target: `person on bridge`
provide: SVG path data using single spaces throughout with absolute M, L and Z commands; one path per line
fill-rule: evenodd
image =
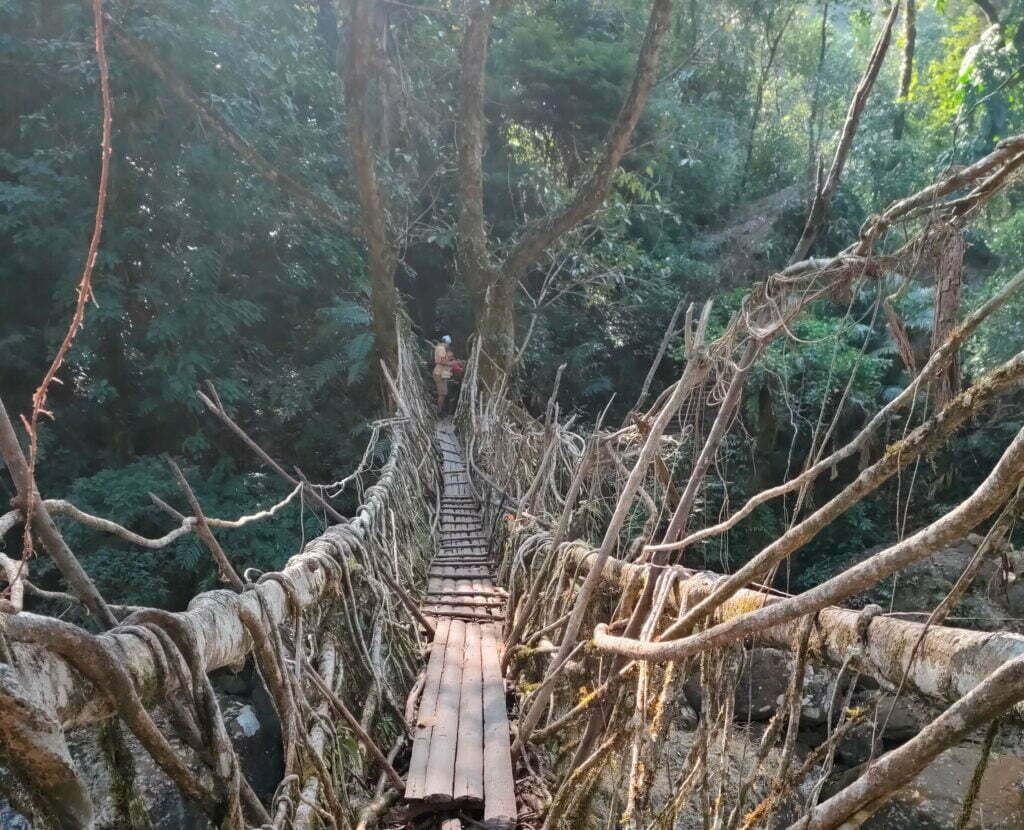
M 438 413 L 443 415 L 448 394 L 448 387 L 449 381 L 452 376 L 452 366 L 455 360 L 454 355 L 450 347 L 453 339 L 448 335 L 444 335 L 434 347 L 434 362 L 433 375 L 436 385 Z

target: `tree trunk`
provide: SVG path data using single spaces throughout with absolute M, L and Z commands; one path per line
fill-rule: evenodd
M 912 82 L 916 40 L 916 0 L 907 0 L 906 5 L 904 23 L 904 51 L 896 113 L 894 118 L 893 133 L 893 139 L 900 142 L 905 127 L 906 115 L 909 93 Z
M 965 248 L 964 233 L 958 229 L 951 229 L 948 239 L 941 251 L 936 264 L 936 281 L 934 303 L 934 317 L 931 347 L 934 352 L 956 327 L 959 310 Z M 933 387 L 936 407 L 944 407 L 960 390 L 960 372 L 958 356 L 954 354 L 951 363 L 936 380 Z
M 833 606 L 820 610 L 809 643 L 809 655 L 837 668 L 849 659 L 852 649 L 859 647 L 856 665 L 859 671 L 896 688 L 905 679 L 907 685 L 929 699 L 948 704 L 969 692 L 1003 664 L 1024 655 L 1024 637 L 1006 632 L 982 632 L 908 621 L 898 617 L 880 616 L 872 618 L 865 630 L 861 612 Z M 721 578 L 719 573 L 691 570 L 673 565 L 679 576 L 666 604 L 666 613 L 677 612 L 680 607 L 691 607 L 711 593 Z M 755 608 L 768 607 L 782 600 L 760 591 L 743 589 L 717 609 L 718 621 L 737 619 Z M 642 579 L 645 566 L 608 557 L 600 574 L 605 584 L 624 591 Z M 801 619 L 760 630 L 758 644 L 785 649 L 796 649 L 805 622 Z M 585 574 L 598 564 L 598 551 L 585 543 L 573 543 L 563 551 L 570 566 Z
M 352 0 L 344 73 L 344 84 L 347 109 L 347 131 L 361 214 L 361 231 L 366 248 L 371 284 L 371 307 L 376 354 L 393 371 L 397 364 L 397 339 L 396 320 L 397 300 L 394 280 L 395 248 L 388 226 L 386 213 L 376 169 L 377 150 L 369 112 L 370 72 L 376 65 L 371 25 L 371 0 Z
M 790 259 L 790 264 L 801 261 L 807 257 L 827 216 L 831 201 L 837 189 L 866 105 L 889 48 L 892 32 L 899 9 L 899 3 L 895 3 L 892 8 L 875 44 L 866 69 L 860 81 L 849 106 L 836 151 L 826 178 L 816 189 L 802 234 Z
M 484 97 L 487 45 L 494 8 L 472 0 L 463 44 L 459 118 L 458 163 L 459 233 L 458 248 L 459 266 L 470 292 L 478 335 L 486 357 L 481 368 L 485 380 L 510 372 L 515 358 L 515 302 L 519 281 L 558 239 L 591 216 L 603 203 L 656 78 L 658 55 L 671 18 L 672 0 L 654 0 L 645 36 L 638 58 L 631 89 L 605 139 L 604 146 L 590 176 L 562 210 L 527 227 L 513 245 L 504 262 L 499 267 L 488 262 L 482 195 L 482 164 L 484 133 Z
M 485 112 L 486 65 L 489 35 L 494 16 L 494 6 L 477 0 L 469 0 L 467 25 L 462 47 L 459 116 L 456 127 L 458 215 L 457 224 L 457 263 L 459 271 L 469 291 L 475 326 L 483 352 L 480 368 L 482 379 L 491 385 L 511 364 L 515 353 L 515 283 L 509 288 L 489 262 L 483 203 L 482 164 L 486 129 Z

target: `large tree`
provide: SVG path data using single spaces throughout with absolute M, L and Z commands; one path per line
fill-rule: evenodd
M 593 161 L 590 173 L 561 208 L 524 226 L 501 255 L 488 237 L 483 199 L 483 159 L 485 148 L 485 100 L 487 52 L 492 23 L 503 4 L 468 0 L 467 19 L 462 47 L 457 149 L 458 209 L 457 235 L 458 269 L 470 295 L 477 333 L 484 354 L 483 367 L 488 376 L 511 370 L 516 351 L 515 332 L 515 303 L 520 280 L 559 239 L 595 213 L 604 200 L 630 141 L 656 78 L 659 53 L 671 19 L 672 0 L 654 0 L 638 57 L 630 90 Z

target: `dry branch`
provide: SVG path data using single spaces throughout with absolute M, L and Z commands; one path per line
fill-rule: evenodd
M 309 542 L 301 553 L 291 558 L 282 572 L 282 579 L 294 587 L 293 597 L 301 610 L 323 599 L 334 583 L 338 559 L 353 555 L 356 547 L 369 541 L 376 521 L 383 515 L 399 476 L 398 466 L 406 464 L 410 448 L 397 439 L 392 453 L 379 482 L 367 489 L 365 503 L 349 524 L 331 526 L 324 534 Z M 267 579 L 251 590 L 240 594 L 222 590 L 203 593 L 193 599 L 188 610 L 175 615 L 194 633 L 198 651 L 207 672 L 230 665 L 239 665 L 250 651 L 251 641 L 240 618 L 243 607 L 258 615 L 262 602 L 266 606 L 268 625 L 278 625 L 290 616 L 288 593 L 279 581 Z M 36 680 L 27 690 L 33 703 L 44 711 L 52 712 L 65 729 L 105 719 L 114 713 L 110 702 L 91 688 L 66 660 L 42 647 L 19 641 L 18 618 L 32 616 L 23 613 L 10 618 L 7 626 L 13 652 L 20 666 L 31 666 Z M 160 676 L 158 663 L 150 649 L 135 636 L 115 629 L 99 637 L 109 649 L 117 652 L 139 688 L 153 696 L 157 691 L 156 682 Z M 160 695 L 173 691 L 177 682 L 173 675 L 165 679 Z
M 187 480 L 180 468 L 169 455 L 164 458 L 171 468 L 176 481 L 189 503 L 195 517 L 195 531 L 202 540 L 209 550 L 218 568 L 221 581 L 231 585 L 234 590 L 241 592 L 244 588 L 244 584 L 232 565 L 228 557 L 210 529 L 206 518 L 199 502 Z
M 909 537 L 849 568 L 837 576 L 802 594 L 779 601 L 681 640 L 667 640 L 672 628 L 665 632 L 666 641 L 647 644 L 610 637 L 600 625 L 595 633 L 595 641 L 601 650 L 647 660 L 681 659 L 709 649 L 720 648 L 747 636 L 754 636 L 764 629 L 798 619 L 867 589 L 900 570 L 927 557 L 942 547 L 960 539 L 995 512 L 1017 488 L 1024 473 L 1024 428 L 1013 440 L 987 478 L 970 496 L 941 518 Z
M 809 652 L 812 657 L 834 667 L 840 667 L 855 653 L 854 665 L 858 670 L 892 688 L 899 686 L 909 664 L 906 681 L 912 689 L 933 700 L 949 704 L 971 690 L 1007 661 L 1024 655 L 1024 637 L 1006 632 L 989 633 L 942 626 L 932 626 L 883 615 L 874 617 L 862 636 L 863 618 L 860 612 L 836 607 L 825 607 L 818 612 L 818 621 L 810 637 Z M 690 607 L 710 594 L 724 578 L 719 574 L 672 566 L 678 574 L 676 585 L 667 605 L 669 611 Z M 738 618 L 754 609 L 768 608 L 784 600 L 760 591 L 743 589 L 716 610 L 716 619 L 724 621 Z M 647 566 L 609 559 L 600 575 L 605 584 L 624 591 L 642 577 Z M 795 650 L 801 636 L 802 625 L 799 620 L 761 629 L 757 639 L 762 645 Z M 593 570 L 597 557 L 594 548 L 582 543 L 575 543 L 566 550 L 573 565 L 587 572 Z
M 312 486 L 293 477 L 275 460 L 231 418 L 221 404 L 214 388 L 211 383 L 209 387 L 214 399 L 212 399 L 197 389 L 197 395 L 201 401 L 265 463 L 293 487 L 301 486 L 314 502 L 320 505 L 333 520 L 340 523 L 346 522 L 345 518 Z
M 68 546 L 45 506 L 37 488 L 30 466 L 23 453 L 13 426 L 0 400 L 0 452 L 14 481 L 25 514 L 31 517 L 31 525 L 73 591 L 101 626 L 108 628 L 115 626 L 117 621 L 103 599 L 93 582 Z
M 976 729 L 1024 699 L 1024 657 L 1018 657 L 999 668 L 909 741 L 871 764 L 855 782 L 810 811 L 809 815 L 791 824 L 789 830 L 828 830 L 841 826 L 865 808 L 870 816 L 872 805 L 879 802 L 905 784 L 946 749 L 960 742 Z

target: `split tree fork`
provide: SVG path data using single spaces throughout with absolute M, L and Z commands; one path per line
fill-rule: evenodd
M 562 208 L 525 226 L 512 242 L 503 260 L 495 255 L 489 243 L 483 206 L 483 159 L 486 130 L 484 106 L 487 50 L 491 25 L 496 13 L 505 7 L 505 3 L 467 0 L 457 131 L 457 267 L 469 293 L 482 350 L 481 371 L 486 382 L 512 368 L 515 352 L 515 299 L 521 278 L 565 235 L 599 210 L 612 184 L 614 173 L 626 152 L 656 76 L 659 51 L 671 19 L 672 0 L 653 0 L 647 29 L 640 47 L 631 87 L 592 164 L 591 173 Z

